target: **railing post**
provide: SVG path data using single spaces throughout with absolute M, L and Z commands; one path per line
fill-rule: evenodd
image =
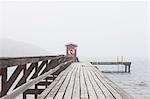
M 6 92 L 7 86 L 7 68 L 1 68 L 1 77 L 2 75 L 1 81 L 1 85 L 2 89 L 1 90 L 0 97 L 1 97 L 7 94 L 7 90 Z
M 27 65 L 25 63 L 23 70 L 23 75 L 26 76 L 26 75 Z M 26 99 L 26 94 L 27 93 L 23 92 L 23 99 Z M 25 78 L 27 77 L 24 77 L 23 82 L 24 83 L 26 83 L 26 79 Z
M 130 63 L 128 66 L 128 73 L 130 73 Z
M 47 82 L 48 84 L 48 80 L 49 79 L 45 78 L 45 82 L 46 82 L 45 88 L 47 88 L 48 87 Z M 46 64 L 46 68 L 48 71 L 48 67 L 49 65 L 47 60 Z
M 35 69 L 35 73 L 36 73 L 34 78 L 38 77 L 38 72 L 37 74 L 38 68 L 38 62 L 34 63 L 36 64 Z M 35 84 L 35 99 L 37 98 L 38 92 L 38 86 L 39 85 Z
M 125 65 L 125 72 L 127 72 L 127 65 Z

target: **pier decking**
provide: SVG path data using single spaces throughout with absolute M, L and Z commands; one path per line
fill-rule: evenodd
M 106 66 L 111 65 L 124 65 L 125 69 L 124 67 L 124 72 L 126 72 L 130 73 L 131 62 L 90 62 L 91 64 L 96 65 L 108 65 Z
M 133 99 L 131 96 L 121 89 L 111 81 L 105 76 L 94 66 L 89 63 L 72 63 L 68 68 L 61 72 L 53 82 L 39 95 L 37 99 Z

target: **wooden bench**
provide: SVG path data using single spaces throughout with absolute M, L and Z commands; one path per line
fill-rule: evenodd
M 134 99 L 131 96 L 121 89 L 115 84 L 111 81 L 105 76 L 94 66 L 89 63 L 73 63 L 55 79 L 53 83 L 48 86 L 39 96 L 38 99 Z

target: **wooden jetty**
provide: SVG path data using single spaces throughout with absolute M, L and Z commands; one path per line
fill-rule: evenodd
M 124 73 L 125 72 L 131 73 L 130 72 L 131 62 L 90 62 L 91 64 L 96 65 L 124 65 L 125 67 Z
M 28 94 L 36 96 L 35 97 L 35 99 L 134 99 L 131 96 L 121 89 L 100 72 L 95 66 L 90 63 L 79 63 L 73 62 L 74 60 L 75 59 L 70 56 L 64 55 L 60 55 L 56 56 L 48 56 L 28 57 L 0 58 L 0 68 L 1 82 L 1 86 L 0 99 L 13 99 L 20 95 L 21 94 L 23 95 L 22 99 L 26 99 Z M 16 68 L 10 77 L 8 79 L 8 68 L 16 66 Z M 21 77 L 18 81 L 17 85 L 14 86 L 14 82 L 18 79 L 18 77 L 22 71 L 23 75 Z M 44 88 L 39 88 L 40 86 L 44 86 Z M 11 92 L 10 90 L 13 86 L 13 90 Z
M 45 89 L 39 96 L 37 99 L 133 99 L 131 96 L 121 89 L 111 81 L 107 78 L 94 66 L 88 63 L 74 63 L 70 66 L 57 77 L 52 84 Z

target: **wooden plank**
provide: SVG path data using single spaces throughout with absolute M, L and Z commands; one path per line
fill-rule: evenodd
M 91 62 L 91 64 L 96 65 L 120 65 L 118 64 L 122 65 L 120 64 L 125 65 L 131 65 L 131 62 Z
M 5 81 L 2 79 L 2 88 L 1 93 L 2 91 L 1 95 L 3 96 L 5 93 L 5 96 L 13 84 L 15 80 L 16 80 L 18 76 L 25 67 L 24 65 L 22 66 L 18 66 L 8 80 L 6 79 L 6 81 Z M 5 73 L 3 75 L 2 73 L 2 78 L 4 78 L 5 76 L 7 79 L 7 74 L 8 73 Z M 6 69 L 6 72 L 7 72 L 7 68 L 3 68 L 5 69 L 1 69 L 4 70 Z M 22 81 L 23 81 L 23 80 L 22 79 Z
M 69 72 L 66 78 L 61 87 L 57 93 L 56 97 L 54 98 L 58 99 L 62 99 L 65 93 L 65 89 L 66 90 L 68 85 L 71 78 L 72 72 Z M 72 65 L 75 67 L 73 63 Z M 72 68 L 73 68 L 73 67 L 72 66 Z
M 15 87 L 15 88 L 19 87 L 22 83 L 23 78 L 24 79 L 27 79 L 32 71 L 33 71 L 34 68 L 38 66 L 38 62 L 34 63 L 32 63 L 26 71 L 25 75 L 23 75 L 21 79 L 19 81 Z M 18 67 L 19 67 L 19 66 L 18 65 Z M 15 72 L 14 73 L 15 75 Z
M 88 94 L 90 99 L 98 99 L 94 89 L 90 81 L 87 73 L 86 70 L 88 67 L 84 67 L 83 69 L 83 73 L 85 78 L 85 82 L 87 87 Z
M 36 94 L 41 94 L 44 89 L 29 89 L 27 90 L 23 93 L 28 94 L 33 94 L 31 95 Z
M 88 95 L 87 88 L 85 82 L 84 76 L 83 73 L 83 68 L 85 67 L 81 66 L 79 67 L 81 67 L 80 78 L 80 86 L 81 94 L 80 98 L 83 99 L 88 99 L 89 98 Z
M 98 73 L 101 71 L 96 71 L 98 70 L 94 67 L 91 69 L 93 69 L 93 73 L 94 71 L 95 73 L 98 77 L 100 80 L 105 86 L 114 97 L 118 99 L 122 99 L 123 98 L 119 95 L 121 94 L 117 94 L 119 93 L 111 87 L 105 80 L 106 79 L 102 78 L 102 76 Z M 104 77 L 104 76 L 103 75 L 103 77 Z
M 51 69 L 51 70 L 36 78 L 28 81 L 28 83 L 26 83 L 17 88 L 10 93 L 1 98 L 2 99 L 9 99 L 13 97 L 14 99 L 16 97 L 29 88 L 34 85 L 38 83 L 39 81 L 40 83 L 40 80 L 44 79 L 49 75 L 55 72 L 56 71 L 62 66 L 68 63 L 69 62 L 71 61 L 69 61 L 64 63 L 63 63 L 59 65 L 53 69 Z
M 109 91 L 103 84 L 99 79 L 95 73 L 93 73 L 95 72 L 90 70 L 91 73 L 93 77 L 97 83 L 99 87 L 102 91 L 106 98 L 107 99 L 115 99 Z M 90 68 L 91 70 L 91 67 Z
M 105 76 L 96 68 L 94 68 L 95 70 L 95 72 L 96 70 L 99 75 L 100 76 L 104 79 L 103 82 L 104 84 L 105 82 L 106 87 L 111 91 L 115 98 L 120 99 L 133 99 L 133 97 L 132 97 L 124 91 L 121 89 L 115 84 L 111 81 Z
M 112 84 L 111 85 L 122 97 L 122 99 L 135 99 L 133 97 L 123 90 L 118 86 L 114 83 L 108 79 L 106 80 L 108 84 Z
M 77 64 L 73 67 L 77 68 L 73 71 L 71 78 L 69 82 L 69 86 L 68 84 L 64 97 L 64 99 L 71 99 L 72 97 L 74 87 L 75 77 L 78 69 L 78 65 Z M 56 97 L 56 99 L 57 99 L 57 98 Z
M 79 63 L 78 65 L 78 69 L 76 74 L 75 83 L 73 91 L 73 94 L 72 99 L 80 99 L 80 70 L 81 68 Z
M 57 56 L 42 56 L 28 57 L 0 57 L 0 68 L 3 68 L 10 67 L 18 65 L 22 65 L 30 63 L 35 63 L 36 62 L 49 60 L 53 59 L 64 58 L 62 57 L 67 58 L 72 58 L 69 56 L 59 55 Z
M 74 65 L 73 67 L 68 74 L 67 74 L 61 77 L 61 79 L 59 79 L 59 80 L 55 86 L 49 93 L 45 99 L 54 99 L 55 97 L 55 96 L 62 85 L 65 80 L 67 76 L 67 75 L 71 76 L 71 75 L 75 68 L 74 69 Z
M 89 78 L 90 79 L 95 91 L 97 95 L 98 99 L 106 99 L 106 98 L 101 89 L 101 87 L 100 89 L 97 83 L 90 72 L 90 69 L 88 67 L 86 70 L 88 74 Z
M 42 93 L 42 95 L 41 93 L 37 99 L 45 99 L 48 94 L 57 83 L 60 79 L 64 76 L 72 69 L 72 65 L 70 65 L 66 70 L 61 72 L 53 82 L 53 83 L 50 84 Z
M 7 71 L 8 73 L 7 68 L 2 68 L 1 71 L 1 75 L 2 73 L 1 78 L 1 88 L 0 97 L 4 96 L 5 94 L 6 96 L 7 84 Z
M 44 91 L 42 93 L 38 98 L 39 99 L 77 99 L 132 99 L 134 98 L 129 98 L 126 96 L 120 95 L 124 93 L 123 92 L 122 90 L 119 94 L 118 89 L 118 88 L 108 80 L 107 80 L 106 76 L 105 76 L 93 66 L 89 65 L 91 64 L 77 63 L 75 63 L 68 67 L 71 69 L 68 69 L 68 68 L 59 75 L 58 76 L 52 84 Z M 42 97 L 42 94 L 44 94 L 44 97 Z

